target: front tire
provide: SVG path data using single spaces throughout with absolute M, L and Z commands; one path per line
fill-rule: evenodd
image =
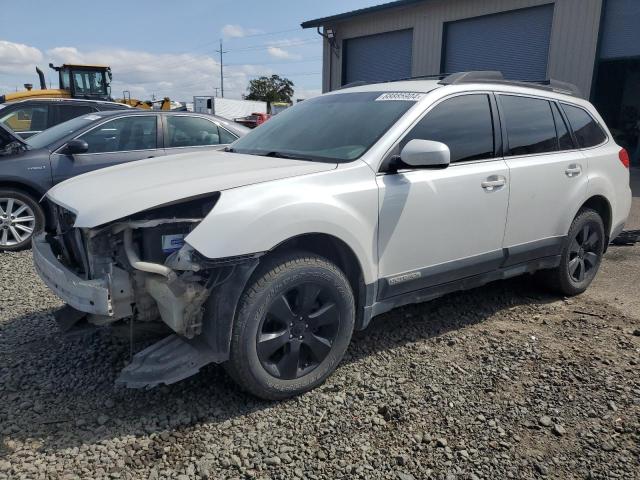
M 10 189 L 0 189 L 0 251 L 18 251 L 30 247 L 33 234 L 41 231 L 44 227 L 44 211 L 37 201 L 29 195 L 18 190 Z
M 297 252 L 266 261 L 265 266 L 257 275 L 241 297 L 231 339 L 230 359 L 225 365 L 229 374 L 243 389 L 263 399 L 276 400 L 298 395 L 319 385 L 333 372 L 343 357 L 349 344 L 354 327 L 355 317 L 354 297 L 349 283 L 344 274 L 338 267 L 322 257 L 301 252 Z
M 566 244 L 562 252 L 560 264 L 557 268 L 541 272 L 546 283 L 556 292 L 566 296 L 573 296 L 583 293 L 593 281 L 600 265 L 604 250 L 606 239 L 602 218 L 595 210 L 585 209 L 580 211 L 573 221 L 568 234 Z

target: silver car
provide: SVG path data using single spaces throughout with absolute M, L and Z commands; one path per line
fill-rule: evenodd
M 199 152 L 118 166 L 76 177 L 54 187 L 46 196 L 55 207 L 56 226 L 34 240 L 34 261 L 42 280 L 70 306 L 58 315 L 66 329 L 82 321 L 105 326 L 131 317 L 136 322 L 162 321 L 173 334 L 137 354 L 118 379 L 133 388 L 174 382 L 195 373 L 208 362 L 224 363 L 231 376 L 246 390 L 263 398 L 280 399 L 312 389 L 327 378 L 342 359 L 354 330 L 364 329 L 373 317 L 394 308 L 526 273 L 536 273 L 561 295 L 577 295 L 592 282 L 609 241 L 622 230 L 631 206 L 627 153 L 615 142 L 595 108 L 564 84 L 535 85 L 504 81 L 497 72 L 472 72 L 439 79 L 364 85 L 340 90 L 297 104 L 232 144 L 225 152 Z

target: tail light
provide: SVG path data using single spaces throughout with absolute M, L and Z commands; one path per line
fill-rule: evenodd
M 628 153 L 626 149 L 622 148 L 619 153 L 619 158 L 624 167 L 628 169 L 630 166 L 630 159 Z

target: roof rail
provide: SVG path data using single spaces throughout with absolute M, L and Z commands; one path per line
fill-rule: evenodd
M 582 97 L 581 92 L 577 86 L 573 84 L 552 79 L 544 80 L 506 80 L 501 72 L 497 71 L 470 71 L 455 73 L 445 77 L 439 83 L 443 85 L 454 85 L 464 83 L 496 83 L 501 84 L 527 87 L 556 92 L 578 97 Z
M 451 74 L 442 79 L 439 83 L 443 85 L 453 85 L 462 83 L 479 82 L 487 82 L 504 81 L 504 77 L 501 71 L 468 71 L 466 72 L 460 72 Z

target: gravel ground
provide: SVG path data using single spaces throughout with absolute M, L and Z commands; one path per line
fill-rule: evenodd
M 59 333 L 50 312 L 62 304 L 35 277 L 29 252 L 1 255 L 0 262 L 0 479 L 91 478 L 153 479 L 232 478 L 287 479 L 387 478 L 394 479 L 492 479 L 515 478 L 640 479 L 640 247 L 610 247 L 596 282 L 585 295 L 567 300 L 545 294 L 528 278 L 496 283 L 470 292 L 451 295 L 427 304 L 406 307 L 377 318 L 369 330 L 357 334 L 344 362 L 322 388 L 286 402 L 262 402 L 239 391 L 217 365 L 205 368 L 199 375 L 178 384 L 147 391 L 132 391 L 114 387 L 113 381 L 129 355 L 129 343 L 104 331 L 67 338 Z

